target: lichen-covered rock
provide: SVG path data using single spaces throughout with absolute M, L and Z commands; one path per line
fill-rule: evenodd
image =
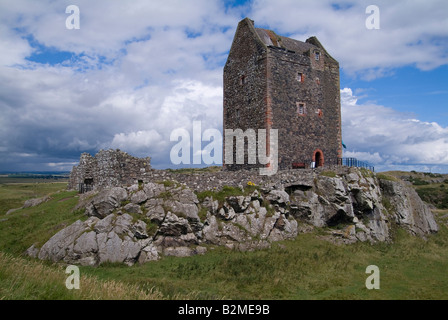
M 126 200 L 128 195 L 126 189 L 119 187 L 114 187 L 112 188 L 103 190 L 90 201 L 86 208 L 86 214 L 89 216 L 95 216 L 99 218 L 103 218 L 112 213 L 116 209 L 120 207 L 122 202 Z
M 39 252 L 38 257 L 40 259 L 50 260 L 56 262 L 64 259 L 70 251 L 72 251 L 75 242 L 85 231 L 89 229 L 87 225 L 78 219 L 76 222 L 69 226 L 61 230 L 48 240 L 42 247 Z
M 139 190 L 137 191 L 131 195 L 130 201 L 134 204 L 138 204 L 138 205 L 143 203 L 149 198 L 144 190 Z
M 410 232 L 417 235 L 423 235 L 439 231 L 433 215 L 427 205 L 423 202 L 415 191 L 415 190 L 401 182 L 397 181 L 381 180 L 381 187 L 385 197 L 391 206 L 392 215 L 396 222 Z
M 326 227 L 326 238 L 339 243 L 352 243 L 356 241 L 391 241 L 391 224 L 398 224 L 413 234 L 423 236 L 439 230 L 430 210 L 413 189 L 403 183 L 377 179 L 374 174 L 351 168 L 344 168 L 333 174 L 321 175 L 316 171 L 279 172 L 279 178 L 271 177 L 257 189 L 247 194 L 214 199 L 210 195 L 200 203 L 195 193 L 188 187 L 172 181 L 141 183 L 122 188 L 116 187 L 103 190 L 80 201 L 88 218 L 85 222 L 78 221 L 58 232 L 39 249 L 33 246 L 26 252 L 41 259 L 86 265 L 97 265 L 105 262 L 140 263 L 157 260 L 163 255 L 185 256 L 204 253 L 206 249 L 202 245 L 218 245 L 240 250 L 250 250 L 269 247 L 271 242 L 295 238 L 299 232 L 308 232 L 317 227 Z M 249 181 L 256 181 L 255 176 Z
M 24 208 L 25 208 L 37 206 L 51 199 L 50 198 L 49 196 L 43 196 L 45 197 L 29 199 L 25 201 L 23 206 L 21 207 Z

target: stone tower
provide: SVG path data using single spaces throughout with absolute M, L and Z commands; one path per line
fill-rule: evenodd
M 261 129 L 278 129 L 278 165 L 280 169 L 338 164 L 342 156 L 341 119 L 339 72 L 339 63 L 332 58 L 316 38 L 312 37 L 303 42 L 277 35 L 271 30 L 255 28 L 253 20 L 246 18 L 239 22 L 224 70 L 224 93 L 223 128 L 236 130 Z M 236 161 L 224 161 L 224 167 L 230 170 L 266 166 L 257 161 L 256 164 L 248 165 L 246 153 L 244 164 L 236 164 Z M 257 140 L 257 149 L 260 143 L 271 144 L 267 133 L 267 139 Z M 236 141 L 232 152 L 235 159 Z

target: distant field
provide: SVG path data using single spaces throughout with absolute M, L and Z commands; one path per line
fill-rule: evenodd
M 64 265 L 38 261 L 23 256 L 23 252 L 34 243 L 39 247 L 55 233 L 78 219 L 87 219 L 82 211 L 72 211 L 79 199 L 76 192 L 66 190 L 66 183 L 12 183 L 0 185 L 0 299 L 170 299 L 174 298 L 213 299 L 413 299 L 448 299 L 448 227 L 448 210 L 434 210 L 440 229 L 439 233 L 429 236 L 426 240 L 411 236 L 401 229 L 395 230 L 394 243 L 336 245 L 320 238 L 319 230 L 309 234 L 301 234 L 294 240 L 274 243 L 271 249 L 248 252 L 231 251 L 221 247 L 210 247 L 205 255 L 183 258 L 165 257 L 158 261 L 130 267 L 120 264 L 106 264 L 99 267 L 81 267 L 81 289 L 69 291 L 64 286 Z M 377 265 L 380 271 L 380 290 L 367 290 L 365 286 L 367 276 L 365 272 L 367 265 Z M 5 212 L 10 208 L 20 207 L 25 199 L 42 196 L 50 193 L 51 200 L 38 206 L 19 210 L 5 216 Z
M 27 179 L 19 178 L 10 178 L 0 177 L 0 215 L 5 214 L 9 209 L 21 207 L 23 205 L 24 201 L 28 199 L 41 197 L 59 190 L 63 190 L 67 188 L 67 182 L 63 182 L 59 181 L 55 182 L 51 182 L 39 179 L 33 180 L 30 182 L 26 182 Z M 4 179 L 9 182 L 3 182 Z
M 0 176 L 0 184 L 24 183 L 28 184 L 31 183 L 40 183 L 59 182 L 63 182 L 67 183 L 68 179 L 64 177 L 65 178 L 41 178 L 23 177 L 19 177 L 21 178 L 16 177 Z

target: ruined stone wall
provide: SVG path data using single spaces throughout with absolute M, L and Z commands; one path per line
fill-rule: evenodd
M 68 189 L 79 189 L 79 184 L 83 184 L 89 189 L 101 189 L 106 187 L 128 185 L 136 183 L 140 180 L 148 180 L 147 175 L 151 170 L 149 157 L 145 158 L 137 158 L 117 149 L 118 150 L 101 150 L 93 157 L 87 153 L 82 153 L 78 167 L 74 166 L 70 175 Z
M 184 185 L 197 192 L 208 190 L 221 190 L 223 186 L 244 187 L 250 182 L 258 186 L 265 186 L 276 187 L 298 179 L 312 183 L 313 179 L 323 170 L 327 170 L 330 168 L 306 169 L 296 169 L 282 170 L 271 176 L 260 175 L 258 169 L 250 169 L 234 171 L 221 170 L 214 172 L 206 172 L 184 173 L 174 170 L 159 170 L 150 168 L 150 158 L 137 158 L 119 150 L 100 150 L 95 156 L 85 153 L 81 154 L 79 165 L 73 167 L 69 180 L 68 189 L 78 190 L 79 184 L 91 184 L 93 190 L 100 190 L 112 187 L 126 187 L 140 182 L 147 183 L 160 183 L 170 181 L 175 181 Z M 331 167 L 334 172 L 345 174 L 351 168 L 339 166 Z

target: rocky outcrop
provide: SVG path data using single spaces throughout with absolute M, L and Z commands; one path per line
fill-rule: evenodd
M 429 233 L 433 233 L 438 231 L 438 227 L 433 215 L 428 207 L 420 198 L 415 190 L 407 186 L 402 181 L 395 181 L 381 180 L 380 184 L 383 191 L 383 196 L 387 199 L 389 208 L 396 223 L 415 235 L 423 236 Z
M 37 206 L 50 200 L 51 200 L 51 197 L 49 196 L 45 196 L 40 198 L 35 198 L 29 199 L 25 201 L 22 207 L 9 209 L 6 213 L 5 215 L 9 215 L 16 211 L 27 208 Z
M 270 180 L 256 187 L 232 188 L 230 194 L 221 191 L 197 193 L 185 185 L 172 181 L 142 183 L 124 187 L 114 187 L 92 194 L 86 194 L 77 206 L 85 209 L 86 221 L 78 221 L 57 233 L 40 248 L 31 247 L 29 253 L 42 259 L 86 265 L 96 265 L 106 262 L 120 262 L 128 264 L 141 263 L 158 259 L 162 256 L 189 256 L 206 252 L 207 245 L 218 245 L 241 250 L 249 250 L 269 247 L 271 242 L 295 238 L 299 232 L 305 232 L 321 227 L 325 238 L 341 243 L 352 243 L 356 241 L 392 241 L 391 226 L 395 224 L 403 227 L 413 234 L 423 236 L 437 231 L 437 225 L 430 210 L 420 199 L 413 189 L 398 181 L 380 180 L 370 171 L 346 168 L 337 172 L 314 171 L 308 170 L 284 173 L 276 180 Z
M 41 204 L 42 203 L 46 202 L 50 200 L 50 198 L 49 196 L 45 196 L 41 198 L 35 198 L 26 200 L 23 205 L 22 208 L 25 208 L 37 206 Z
M 79 220 L 54 235 L 39 250 L 33 246 L 27 251 L 40 259 L 85 265 L 98 265 L 105 262 L 121 262 L 130 265 L 138 262 L 142 263 L 158 259 L 162 256 L 187 256 L 206 253 L 206 244 L 219 245 L 246 250 L 268 247 L 270 242 L 296 237 L 297 233 L 297 221 L 283 213 L 262 206 L 264 197 L 256 190 L 249 195 L 228 197 L 224 203 L 220 203 L 212 197 L 208 197 L 200 203 L 195 193 L 190 189 L 175 183 L 150 183 L 142 185 L 134 185 L 124 188 L 116 187 L 103 190 L 93 195 L 86 195 L 87 200 L 82 201 L 88 219 L 84 221 Z M 278 191 L 271 191 L 266 197 L 272 197 L 274 203 L 284 203 L 278 196 Z M 199 215 L 200 209 L 205 214 L 201 221 Z M 288 196 L 285 192 L 282 196 Z

